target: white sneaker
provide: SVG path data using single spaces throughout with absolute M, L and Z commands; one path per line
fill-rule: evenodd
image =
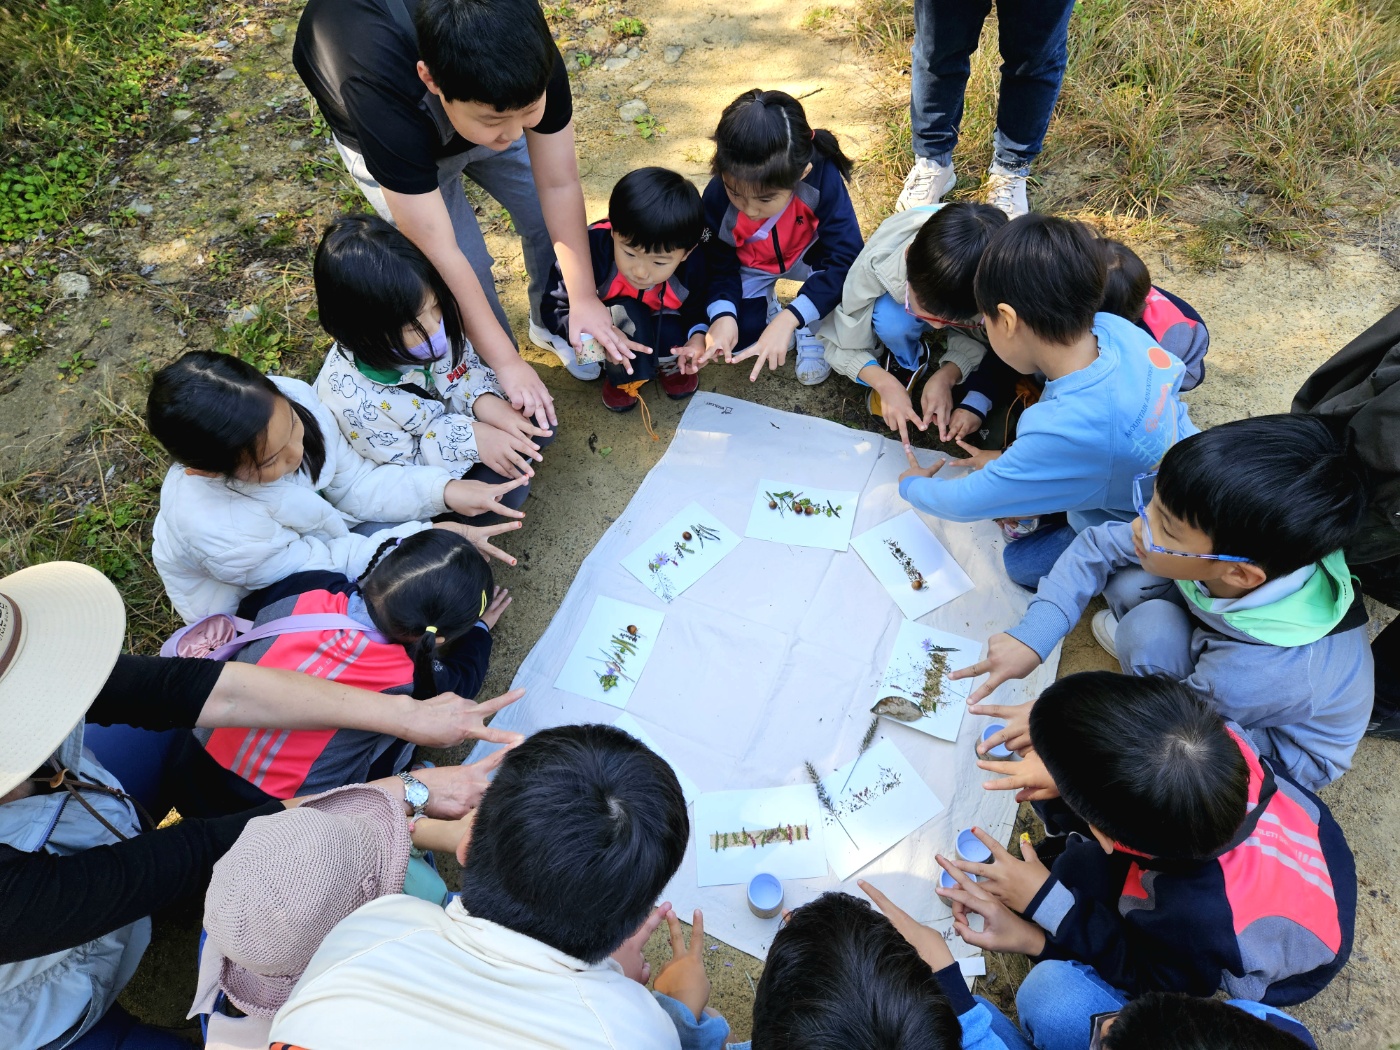
M 602 374 L 601 364 L 595 362 L 581 364 L 577 362 L 574 348 L 567 342 L 531 320 L 529 327 L 529 337 L 532 344 L 555 354 L 569 373 L 576 378 L 585 381 L 597 380 Z
M 810 386 L 822 383 L 830 375 L 831 369 L 824 355 L 824 343 L 805 327 L 796 331 L 796 360 L 795 365 L 796 377 L 801 384 Z
M 1026 188 L 1027 176 L 1012 173 L 994 164 L 989 168 L 985 202 L 1005 212 L 1012 220 L 1029 212 Z
M 1095 639 L 1102 648 L 1111 656 L 1117 660 L 1118 656 L 1116 648 L 1116 632 L 1118 628 L 1118 620 L 1110 610 L 1105 609 L 1095 613 L 1091 621 L 1091 628 Z
M 916 207 L 928 206 L 938 203 L 944 193 L 951 189 L 956 180 L 952 164 L 944 165 L 923 157 L 916 157 L 914 166 L 906 177 L 903 189 L 896 202 L 895 211 L 901 211 Z

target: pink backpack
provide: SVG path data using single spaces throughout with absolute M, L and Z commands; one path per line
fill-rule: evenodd
M 349 630 L 361 632 L 373 642 L 386 643 L 387 637 L 346 615 L 332 613 L 289 615 L 259 625 L 231 614 L 217 613 L 203 618 L 175 632 L 161 647 L 159 656 L 199 658 L 227 661 L 247 645 L 263 639 L 287 633 L 306 631 Z

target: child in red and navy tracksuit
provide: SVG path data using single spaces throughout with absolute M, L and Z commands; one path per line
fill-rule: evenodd
M 755 359 L 750 378 L 755 381 L 764 364 L 776 372 L 796 340 L 796 378 L 807 386 L 822 382 L 830 373 L 821 340 L 814 334 L 819 322 L 839 305 L 846 276 L 864 244 L 846 185 L 852 167 L 831 131 L 810 128 L 803 107 L 787 93 L 754 89 L 744 93 L 726 108 L 716 131 L 712 178 L 704 193 L 706 219 L 717 236 L 707 244 L 716 306 L 711 308 L 710 354 L 721 351 L 730 362 Z M 778 278 L 803 282 L 799 293 L 784 309 L 773 290 Z M 726 311 L 737 316 L 722 319 Z
M 975 946 L 1024 952 L 1038 962 L 1017 996 L 1020 1019 L 1038 1047 L 1069 1045 L 1046 1035 L 1085 1032 L 1088 1015 L 1110 1011 L 1146 991 L 1172 991 L 1207 997 L 1222 989 L 1232 998 L 1282 1006 L 1303 1001 L 1320 992 L 1347 962 L 1353 940 L 1357 885 L 1354 860 L 1339 826 L 1323 803 L 1262 758 L 1244 730 L 1222 720 L 1209 701 L 1175 678 L 1088 672 L 1067 676 L 1044 691 L 1029 711 L 1029 746 L 1020 762 L 983 763 L 986 769 L 1016 774 L 1003 783 L 1027 789 L 1039 813 L 1053 837 L 1034 849 L 1023 838 L 1020 861 L 997 844 L 991 864 L 944 863 L 981 878 L 945 895 L 984 916 L 984 932 L 969 930 L 964 915 L 957 932 Z M 1060 850 L 1049 871 L 1039 858 Z
M 647 348 L 622 361 L 605 360 L 603 402 L 611 411 L 624 412 L 638 406 L 641 385 L 656 378 L 667 396 L 676 401 L 690 396 L 698 387 L 698 361 L 705 348 L 705 335 L 714 319 L 733 316 L 733 306 L 717 306 L 708 286 L 706 253 L 694 250 L 710 235 L 698 190 L 682 175 L 660 167 L 647 167 L 630 172 L 615 185 L 609 200 L 609 217 L 591 225 L 588 232 L 595 284 L 600 301 L 610 308 L 616 326 L 634 343 Z M 552 268 L 541 307 L 543 324 L 566 342 L 569 336 L 569 300 L 558 262 Z

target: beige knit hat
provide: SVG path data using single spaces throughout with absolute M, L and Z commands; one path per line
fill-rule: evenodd
M 81 721 L 115 666 L 126 633 L 123 601 L 112 583 L 98 570 L 75 562 L 49 562 L 20 570 L 0 580 L 0 796 L 28 778 L 54 754 Z
M 229 852 L 215 864 L 205 903 L 204 927 L 207 935 L 200 958 L 200 995 L 216 982 L 235 1005 L 249 1015 L 272 1017 L 285 1002 L 326 935 L 347 915 L 378 897 L 402 892 L 410 851 L 409 829 L 403 803 L 379 788 L 356 784 L 314 796 L 288 812 L 257 817 L 249 822 Z

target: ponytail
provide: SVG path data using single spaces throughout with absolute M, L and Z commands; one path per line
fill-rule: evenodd
M 403 646 L 413 662 L 413 697 L 424 700 L 437 694 L 435 664 L 440 651 L 449 652 L 480 620 L 494 587 L 491 571 L 485 559 L 465 537 L 447 530 L 430 528 L 404 538 L 391 538 L 378 546 L 360 583 L 367 610 L 377 629 Z
M 725 108 L 713 138 L 716 146 L 710 170 L 713 177 L 727 176 L 733 181 L 752 188 L 793 190 L 801 180 L 804 172 L 817 154 L 834 164 L 843 179 L 849 181 L 854 166 L 844 154 L 834 134 L 825 129 L 811 129 L 801 103 L 784 91 L 752 89 L 742 94 Z

